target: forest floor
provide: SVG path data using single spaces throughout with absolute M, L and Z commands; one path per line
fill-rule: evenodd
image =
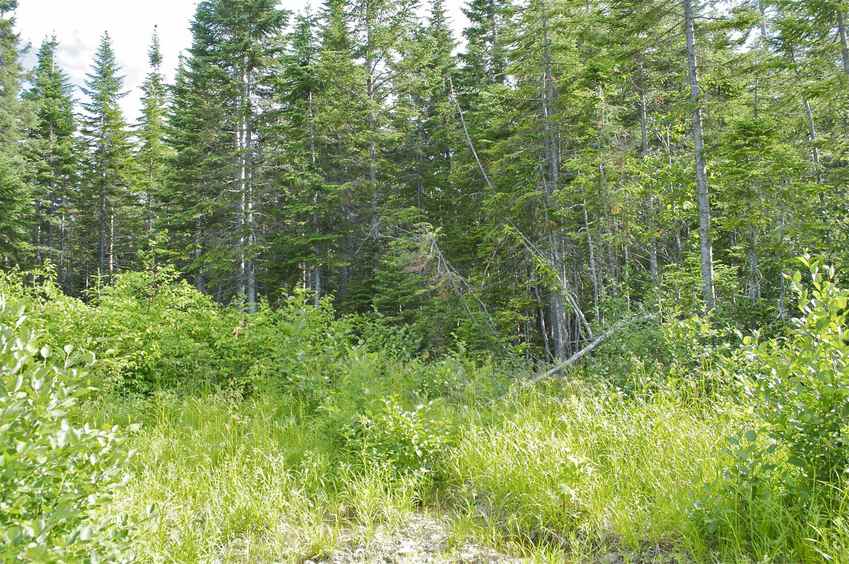
M 408 516 L 400 526 L 394 528 L 381 526 L 371 535 L 361 527 L 342 535 L 340 547 L 327 558 L 306 561 L 306 564 L 356 564 L 360 563 L 387 564 L 515 564 L 539 561 L 541 559 L 507 555 L 493 549 L 468 541 L 452 547 L 450 522 L 424 513 L 416 513 Z M 692 560 L 668 546 L 650 545 L 639 552 L 611 550 L 605 554 L 595 556 L 592 561 L 597 564 L 689 564 Z
M 521 558 L 508 556 L 473 543 L 466 543 L 459 547 L 450 547 L 450 527 L 445 521 L 424 513 L 415 513 L 407 517 L 399 527 L 380 526 L 370 535 L 361 527 L 341 533 L 340 546 L 327 558 L 307 561 L 308 563 L 351 564 L 366 562 L 378 563 L 427 564 L 438 564 L 461 563 L 467 564 L 502 563 L 506 564 L 524 562 Z

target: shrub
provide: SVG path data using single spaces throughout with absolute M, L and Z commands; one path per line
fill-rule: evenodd
M 84 371 L 76 366 L 83 357 L 69 346 L 55 356 L 48 346 L 42 346 L 23 313 L 14 314 L 5 298 L 0 294 L 0 561 L 76 561 L 103 558 L 116 560 L 123 531 L 99 513 L 123 477 L 122 465 L 129 455 L 121 448 L 121 438 L 117 428 L 102 430 L 87 425 L 77 426 L 72 421 L 73 410 L 84 396 L 86 390 L 82 386 Z
M 385 398 L 380 406 L 356 417 L 342 431 L 346 445 L 351 453 L 362 457 L 363 461 L 371 465 L 387 464 L 400 475 L 409 474 L 419 477 L 432 478 L 451 441 L 449 416 L 434 402 L 418 405 L 411 409 L 406 409 L 398 398 Z
M 237 375 L 240 356 L 234 352 L 238 335 L 235 330 L 239 323 L 234 311 L 225 310 L 184 281 L 171 268 L 154 272 L 129 273 L 119 276 L 114 285 L 103 290 L 97 298 L 97 305 L 85 331 L 89 335 L 88 346 L 97 351 L 100 360 L 96 369 L 98 377 L 120 388 L 136 392 L 149 393 L 157 389 L 225 383 Z
M 793 289 L 798 295 L 802 316 L 794 321 L 794 329 L 788 338 L 753 344 L 751 352 L 759 370 L 752 392 L 756 395 L 766 434 L 788 453 L 788 461 L 811 479 L 833 481 L 849 470 L 849 353 L 846 330 L 846 308 L 849 301 L 849 292 L 838 287 L 834 279 L 835 271 L 818 260 L 802 259 L 811 274 L 811 289 L 803 286 L 801 273 L 797 272 L 792 278 Z

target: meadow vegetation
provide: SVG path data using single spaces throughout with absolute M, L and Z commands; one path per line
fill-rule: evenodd
M 378 530 L 399 530 L 410 516 L 425 514 L 444 523 L 450 534 L 444 555 L 471 542 L 506 556 L 542 561 L 844 561 L 849 558 L 846 413 L 849 408 L 849 350 L 845 338 L 847 292 L 835 284 L 830 270 L 812 259 L 793 280 L 800 312 L 793 325 L 768 336 L 736 334 L 718 319 L 671 316 L 630 327 L 564 376 L 527 385 L 535 370 L 518 355 L 475 352 L 457 341 L 437 356 L 416 353 L 415 336 L 374 316 L 337 317 L 328 301 L 316 308 L 306 294 L 283 295 L 254 314 L 214 304 L 168 270 L 123 274 L 114 285 L 92 291 L 85 302 L 61 294 L 47 273 L 5 274 L 0 281 L 0 554 L 2 561 L 272 562 L 327 559 L 351 544 L 367 546 Z

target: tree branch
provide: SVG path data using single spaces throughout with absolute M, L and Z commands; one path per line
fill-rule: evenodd
M 602 334 L 595 338 L 585 347 L 573 355 L 568 359 L 556 365 L 552 368 L 535 376 L 527 381 L 525 385 L 532 385 L 537 383 L 542 380 L 558 375 L 575 364 L 602 344 L 615 334 L 632 324 L 648 320 L 654 317 L 653 314 L 644 314 L 619 321 Z

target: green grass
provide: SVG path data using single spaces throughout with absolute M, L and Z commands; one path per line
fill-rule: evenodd
M 332 456 L 315 427 L 292 411 L 285 398 L 268 395 L 242 401 L 222 395 L 181 398 L 161 394 L 154 399 L 121 406 L 120 412 L 113 407 L 101 407 L 97 418 L 140 422 L 142 430 L 131 439 L 135 454 L 132 480 L 116 498 L 114 511 L 127 514 L 136 526 L 134 548 L 140 561 L 161 562 L 195 562 L 215 560 L 251 562 L 306 559 L 329 554 L 336 545 L 340 531 L 356 523 L 369 529 L 378 523 L 390 523 L 415 509 L 416 490 L 388 477 L 385 469 L 376 468 L 368 472 L 354 472 L 341 465 L 331 465 Z
M 461 351 L 426 360 L 396 346 L 381 349 L 373 325 L 365 338 L 350 318 L 337 319 L 328 304 L 317 310 L 295 297 L 278 309 L 264 307 L 247 322 L 237 310 L 221 308 L 182 283 L 163 286 L 143 273 L 126 276 L 93 307 L 60 295 L 52 285 L 26 292 L 20 282 L 0 280 L 13 298 L 4 323 L 32 339 L 31 350 L 76 351 L 64 362 L 94 363 L 81 381 L 96 383 L 99 399 L 70 414 L 74 426 L 89 423 L 123 436 L 135 451 L 127 481 L 109 502 L 108 516 L 129 524 L 134 558 L 141 562 L 303 562 L 370 544 L 386 550 L 385 539 L 411 533 L 411 522 L 450 530 L 448 551 L 467 549 L 467 544 L 537 561 L 849 562 L 849 488 L 843 475 L 828 474 L 828 482 L 816 481 L 798 453 L 843 455 L 849 430 L 838 411 L 821 401 L 832 382 L 845 388 L 845 369 L 824 380 L 813 367 L 831 370 L 846 348 L 840 316 L 827 317 L 831 341 L 818 337 L 816 315 L 793 341 L 776 342 L 763 350 L 769 370 L 751 361 L 752 350 L 706 346 L 718 338 L 690 321 L 631 336 L 638 342 L 599 355 L 565 380 L 529 387 L 519 385 L 528 370 Z M 46 492 L 69 477 L 91 486 L 97 476 L 80 472 L 72 455 L 65 469 L 38 486 Z M 42 449 L 52 445 L 53 435 L 38 432 L 50 418 L 39 418 L 27 436 Z M 642 345 L 665 332 L 675 345 L 656 355 Z M 841 424 L 823 442 L 817 433 L 822 417 Z M 82 551 L 85 539 L 69 525 L 67 540 Z M 80 513 L 75 523 L 100 523 L 99 514 Z M 80 455 L 90 461 L 97 448 L 77 444 Z M 122 525 L 100 540 L 123 539 Z M 808 424 L 802 442 L 797 422 L 803 414 Z M 32 315 L 19 327 L 21 305 Z M 780 409 L 781 418 L 764 412 L 764 405 Z M 830 302 L 841 311 L 846 302 L 840 295 Z M 841 354 L 822 354 L 824 341 Z M 6 419 L 15 423 L 18 411 L 7 410 Z M 35 468 L 45 468 L 47 461 L 35 457 Z M 790 365 L 790 378 L 775 376 Z M 7 509 L 8 522 L 22 521 Z
M 104 402 L 96 414 L 100 420 L 141 423 L 141 430 L 130 439 L 136 453 L 131 480 L 116 498 L 114 511 L 128 515 L 135 526 L 135 549 L 140 561 L 167 562 L 232 561 L 236 562 L 297 561 L 329 555 L 344 543 L 365 541 L 380 526 L 394 528 L 408 515 L 422 510 L 440 515 L 450 522 L 455 546 L 469 541 L 540 561 L 582 561 L 614 553 L 635 558 L 645 554 L 682 555 L 705 561 L 756 553 L 751 548 L 728 540 L 717 545 L 704 530 L 695 508 L 706 502 L 706 485 L 717 481 L 728 464 L 727 441 L 740 417 L 733 404 L 699 405 L 661 394 L 647 400 L 625 399 L 604 389 L 576 386 L 525 391 L 497 401 L 470 406 L 456 422 L 456 441 L 446 447 L 435 477 L 397 471 L 386 463 L 360 459 L 352 453 L 341 454 L 327 430 L 293 398 L 268 391 L 246 399 L 217 394 L 182 397 L 163 393 L 149 400 L 122 403 Z M 822 538 L 834 545 L 836 536 L 828 531 Z
M 452 460 L 451 473 L 458 503 L 466 505 L 466 524 L 476 523 L 492 542 L 512 541 L 532 553 L 540 545 L 555 549 L 564 557 L 579 559 L 612 550 L 637 553 L 658 545 L 668 551 L 699 550 L 690 514 L 706 483 L 716 478 L 725 462 L 724 445 L 733 423 L 733 412 L 720 406 L 707 409 L 683 404 L 674 398 L 662 396 L 646 402 L 624 400 L 616 396 L 579 387 L 561 398 L 544 392 L 527 392 L 508 405 L 499 405 L 494 409 L 507 415 L 490 422 L 485 415 L 470 425 Z

